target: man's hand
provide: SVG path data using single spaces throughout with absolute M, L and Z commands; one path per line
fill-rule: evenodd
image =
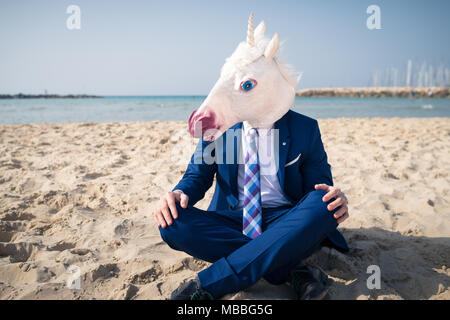
M 337 223 L 340 224 L 349 217 L 348 206 L 348 201 L 344 193 L 338 188 L 324 184 L 319 184 L 315 185 L 315 190 L 323 190 L 328 193 L 322 198 L 323 202 L 327 202 L 333 199 L 336 199 L 327 206 L 329 212 L 339 207 L 339 209 L 334 213 L 334 217 L 337 219 Z
M 167 225 L 172 225 L 174 219 L 178 219 L 178 214 L 176 206 L 176 202 L 180 202 L 181 208 L 187 208 L 189 197 L 180 190 L 176 190 L 172 192 L 168 192 L 161 197 L 159 202 L 155 210 L 154 214 L 154 218 L 158 226 L 160 226 L 165 229 Z

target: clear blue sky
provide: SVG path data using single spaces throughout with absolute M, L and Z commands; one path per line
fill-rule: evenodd
M 243 0 L 238 1 L 172 0 L 149 1 L 79 0 L 28 1 L 0 0 L 0 93 L 42 93 L 46 89 L 51 93 L 82 93 L 108 95 L 142 95 L 207 94 L 218 77 L 220 68 L 239 42 L 245 38 L 248 15 L 253 10 L 257 24 L 263 18 L 266 22 L 268 35 L 277 31 L 284 41 L 283 57 L 299 71 L 305 74 L 299 87 L 324 87 L 365 86 L 369 84 L 373 70 L 391 67 L 401 67 L 411 58 L 420 61 L 443 61 L 448 64 L 450 57 L 450 0 L 311 0 L 307 1 Z M 366 25 L 366 8 L 372 4 L 380 5 L 382 30 L 367 30 Z M 81 7 L 81 30 L 67 30 L 66 25 L 66 9 L 71 3 Z

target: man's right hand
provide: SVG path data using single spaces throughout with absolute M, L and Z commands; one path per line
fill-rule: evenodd
M 161 197 L 159 202 L 155 210 L 154 214 L 154 218 L 158 226 L 164 228 L 168 225 L 172 225 L 174 219 L 178 219 L 178 214 L 176 206 L 176 202 L 180 202 L 181 208 L 187 208 L 189 198 L 186 194 L 179 190 L 175 190 L 172 192 L 168 192 Z

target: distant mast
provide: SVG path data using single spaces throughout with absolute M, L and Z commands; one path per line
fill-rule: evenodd
M 411 85 L 411 80 L 412 64 L 412 60 L 408 60 L 407 66 L 406 83 L 406 87 L 410 87 Z
M 403 68 L 388 67 L 383 70 L 375 69 L 372 74 L 373 87 L 377 87 L 381 86 L 388 87 L 414 87 L 418 88 L 429 87 L 450 87 L 450 70 L 447 64 L 442 62 L 436 65 L 433 60 L 430 64 L 426 61 L 413 63 L 413 59 L 409 59 Z

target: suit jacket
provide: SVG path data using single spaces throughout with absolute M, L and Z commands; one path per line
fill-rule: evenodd
M 326 153 L 324 149 L 318 124 L 316 120 L 290 110 L 279 120 L 274 124 L 274 128 L 278 129 L 279 139 L 274 139 L 278 145 L 273 146 L 279 155 L 278 170 L 277 174 L 282 188 L 286 196 L 295 204 L 304 196 L 315 189 L 315 184 L 322 183 L 333 185 L 332 176 Z M 207 190 L 211 187 L 215 176 L 216 180 L 215 192 L 208 209 L 210 211 L 224 211 L 237 208 L 238 202 L 238 151 L 240 150 L 242 122 L 232 127 L 213 143 L 200 140 L 183 177 L 173 190 L 181 190 L 189 196 L 189 204 L 193 205 L 203 198 Z M 335 231 L 328 235 L 328 244 L 341 251 L 348 251 L 347 243 L 339 231 Z

